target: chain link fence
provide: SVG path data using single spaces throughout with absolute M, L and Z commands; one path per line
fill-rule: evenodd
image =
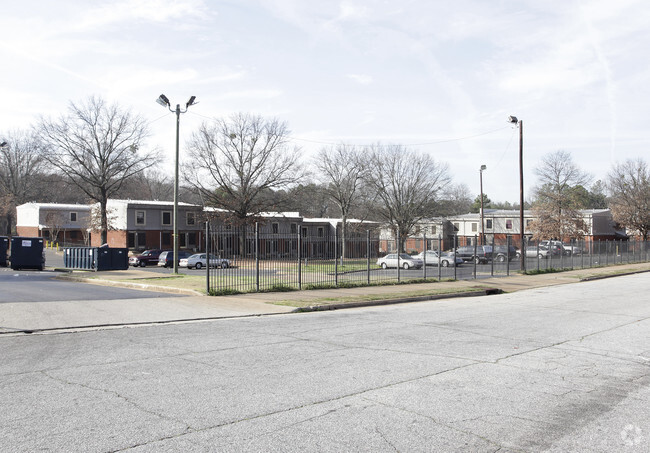
M 374 231 L 352 231 L 343 241 L 338 230 L 311 235 L 300 232 L 269 232 L 257 226 L 233 227 L 220 225 L 215 227 L 206 226 L 206 248 L 211 258 L 227 259 L 227 266 L 209 266 L 206 270 L 206 288 L 209 294 L 328 288 L 414 281 L 463 280 L 505 276 L 522 270 L 523 258 L 528 272 L 555 269 L 573 269 L 645 261 L 650 258 L 650 245 L 636 241 L 618 241 L 574 242 L 567 245 L 567 250 L 545 252 L 544 244 L 526 244 L 523 254 L 517 238 L 511 237 L 481 241 L 479 237 L 469 238 L 470 244 L 461 245 L 456 238 L 411 237 L 406 240 L 383 238 Z M 408 253 L 397 253 L 399 243 Z M 426 249 L 430 253 L 417 253 Z

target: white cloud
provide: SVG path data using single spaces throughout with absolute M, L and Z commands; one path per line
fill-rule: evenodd
M 341 20 L 366 19 L 369 14 L 369 11 L 367 7 L 361 5 L 360 6 L 358 2 L 354 3 L 349 1 L 342 1 L 339 6 L 339 14 L 338 19 Z
M 168 22 L 174 20 L 180 21 L 190 19 L 201 19 L 210 13 L 202 0 L 123 0 L 116 2 L 111 2 L 89 10 L 83 13 L 80 20 L 75 27 L 78 31 L 91 30 L 97 27 L 103 27 L 109 24 L 128 21 Z
M 234 91 L 224 94 L 219 95 L 212 97 L 213 100 L 218 101 L 251 99 L 258 100 L 266 100 L 276 98 L 282 96 L 283 92 L 281 90 L 273 89 L 252 89 L 250 90 Z
M 373 82 L 373 78 L 371 76 L 362 74 L 348 74 L 347 77 L 362 85 L 368 85 L 372 83 Z

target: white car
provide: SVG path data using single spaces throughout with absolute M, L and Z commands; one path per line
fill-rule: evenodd
M 189 269 L 195 268 L 200 269 L 207 265 L 207 258 L 205 253 L 197 253 L 199 254 L 194 254 L 187 258 L 184 258 L 179 261 L 179 267 L 185 267 Z M 230 262 L 228 259 L 215 257 L 210 257 L 210 267 L 226 268 L 230 267 Z
M 439 256 L 437 251 L 429 250 L 416 255 L 415 257 L 423 261 L 426 253 L 426 266 L 438 266 L 439 262 L 442 267 L 446 267 L 458 265 L 462 264 L 463 260 L 459 257 L 454 257 L 454 253 L 448 253 L 444 252 Z
M 404 253 L 399 254 L 399 261 L 398 258 L 398 254 L 392 253 L 378 259 L 377 265 L 382 267 L 383 269 L 390 268 L 397 268 L 398 266 L 404 269 L 417 268 L 421 268 L 423 265 L 423 261 L 420 259 Z

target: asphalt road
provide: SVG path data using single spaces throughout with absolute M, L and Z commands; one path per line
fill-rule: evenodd
M 650 451 L 650 302 L 647 295 L 650 274 L 639 275 L 485 297 L 346 310 L 55 334 L 0 335 L 0 401 L 3 450 L 8 451 L 150 452 L 173 451 L 286 451 L 290 452 L 331 451 L 585 452 Z
M 52 272 L 28 271 L 14 271 L 8 268 L 0 268 L 0 303 L 43 302 L 66 301 L 114 300 L 121 299 L 172 297 L 174 296 L 169 294 L 150 291 L 146 291 L 115 287 L 106 287 L 73 282 L 68 282 L 55 280 L 57 274 Z

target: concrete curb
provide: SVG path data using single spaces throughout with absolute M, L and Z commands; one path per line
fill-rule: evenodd
M 291 313 L 296 313 L 333 310 L 374 306 L 397 304 L 424 301 L 465 297 L 474 297 L 498 294 L 504 293 L 500 288 L 490 288 L 483 290 L 458 292 L 458 293 L 439 294 L 401 298 L 346 303 L 317 306 L 302 307 L 294 309 Z
M 205 317 L 185 318 L 166 320 L 129 322 L 117 323 L 106 323 L 71 326 L 38 328 L 30 329 L 15 329 L 5 332 L 0 332 L 0 336 L 25 335 L 37 334 L 75 332 L 87 330 L 108 329 L 115 329 L 133 327 L 150 326 L 176 324 L 202 322 L 243 318 L 253 318 L 263 316 L 269 316 L 281 314 L 282 313 L 268 313 L 264 314 L 256 314 L 213 316 Z
M 55 277 L 59 280 L 80 282 L 100 285 L 105 286 L 118 287 L 167 293 L 172 294 L 179 294 L 193 296 L 205 296 L 205 294 L 194 290 L 147 284 L 130 282 L 117 281 L 92 278 L 78 277 L 66 275 Z
M 588 277 L 582 278 L 579 280 L 580 282 L 585 281 L 591 281 L 604 279 L 622 276 L 626 276 L 631 275 L 646 273 L 650 272 L 650 270 L 641 270 L 639 271 L 633 271 L 624 273 L 620 273 L 608 275 L 598 276 Z

